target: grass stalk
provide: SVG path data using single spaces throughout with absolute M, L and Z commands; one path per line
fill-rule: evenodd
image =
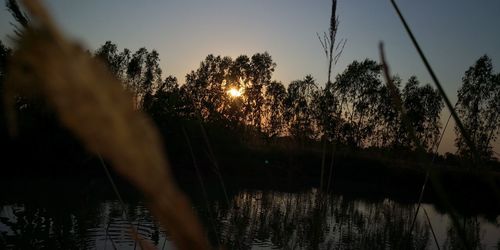
M 407 117 L 406 112 L 402 104 L 401 97 L 394 83 L 390 74 L 389 67 L 386 61 L 383 43 L 380 43 L 379 50 L 380 48 L 380 57 L 383 71 L 389 91 L 393 101 L 393 104 L 396 109 L 401 115 L 403 124 L 409 134 L 411 139 L 416 146 L 416 150 L 420 159 L 425 159 L 425 150 L 416 136 L 416 134 L 413 128 L 410 124 Z M 467 249 L 469 249 L 469 245 L 466 239 L 466 234 L 464 228 L 460 225 L 457 213 L 451 204 L 443 187 L 440 181 L 439 181 L 433 168 L 428 165 L 426 167 L 429 174 L 429 178 L 436 194 L 450 214 L 451 219 L 459 234 L 460 238 Z
M 201 190 L 202 188 L 202 193 L 206 208 L 209 215 L 209 220 L 212 227 L 213 228 L 216 239 L 219 245 L 221 245 L 221 242 L 218 236 L 217 228 L 215 224 L 214 216 L 210 207 L 208 196 L 206 189 L 201 172 L 198 166 L 194 153 L 189 137 L 185 129 L 183 127 L 182 131 L 184 135 L 193 163 L 198 180 L 200 184 Z
M 438 250 L 440 250 L 440 247 L 434 230 L 430 219 L 427 212 L 425 208 L 423 208 L 424 213 L 430 229 L 433 236 L 434 241 Z
M 112 220 L 112 218 L 109 218 L 109 221 L 106 227 L 105 234 L 104 250 L 108 249 L 107 248 L 107 238 L 108 240 L 108 237 L 111 242 L 114 250 L 118 249 L 117 248 L 115 244 L 113 239 L 109 236 L 108 231 L 109 233 L 109 228 L 111 224 Z
M 327 185 L 327 191 L 331 191 L 330 190 L 332 183 L 334 166 L 336 150 L 337 146 L 337 142 L 334 142 L 333 146 L 332 147 L 331 159 L 329 169 L 329 175 Z
M 322 37 L 317 33 L 318 38 L 328 61 L 328 66 L 327 85 L 330 85 L 331 83 L 332 68 L 336 65 L 342 53 L 347 42 L 347 39 L 341 39 L 337 44 L 336 39 L 337 33 L 338 31 L 339 19 L 337 15 L 337 0 L 332 0 L 332 7 L 331 12 L 329 32 L 327 33 L 325 32 Z M 323 152 L 323 156 L 321 168 L 320 190 L 323 190 L 324 186 L 325 164 L 325 160 L 327 139 L 325 137 Z M 329 190 L 330 183 L 333 169 L 333 160 L 330 166 L 327 190 Z M 338 136 L 336 135 L 335 141 L 338 140 Z
M 418 201 L 417 206 L 414 217 L 413 218 L 409 233 L 411 234 L 413 230 L 421 204 L 425 190 L 429 177 L 429 170 L 426 170 L 426 174 L 423 185 L 422 186 Z M 442 140 L 444 136 L 444 134 L 448 126 L 449 122 L 451 118 L 451 114 L 450 114 L 445 125 L 438 141 L 436 145 L 434 153 L 430 166 L 433 166 L 435 159 L 436 155 L 438 154 L 438 150 Z
M 207 154 L 214 167 L 213 170 L 216 174 L 218 178 L 221 185 L 226 203 L 229 208 L 230 206 L 230 202 L 226 187 L 220 169 L 219 165 L 217 161 L 207 134 L 205 129 L 202 123 L 200 121 L 200 126 L 204 140 L 208 150 Z
M 326 152 L 326 148 L 327 140 L 325 139 L 323 139 L 323 148 L 321 165 L 320 182 L 320 190 L 323 191 L 324 185 L 324 174 L 325 170 Z
M 447 107 L 454 119 L 456 124 L 458 127 L 460 132 L 464 138 L 468 146 L 473 153 L 474 157 L 474 161 L 477 165 L 480 159 L 476 148 L 470 136 L 451 103 L 437 77 L 422 50 L 414 35 L 395 1 L 396 0 L 391 0 L 391 2 L 412 42 L 425 66 L 436 86 L 440 94 L 443 98 Z
M 131 226 L 131 222 L 126 214 L 125 204 L 119 191 L 113 179 L 107 166 L 104 161 L 100 155 L 98 155 L 99 160 L 101 165 L 103 168 L 107 178 L 109 181 L 116 196 L 117 197 L 120 204 L 120 207 L 122 211 L 122 215 L 124 219 L 128 220 Z

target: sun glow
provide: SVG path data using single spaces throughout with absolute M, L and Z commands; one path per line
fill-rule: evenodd
M 242 95 L 242 91 L 238 89 L 234 88 L 229 89 L 227 92 L 231 97 L 232 97 L 236 98 L 241 96 Z

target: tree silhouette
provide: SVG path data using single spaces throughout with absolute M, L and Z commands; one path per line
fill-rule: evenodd
M 232 89 L 230 88 L 240 89 L 244 89 L 244 94 L 242 97 L 229 99 L 228 106 L 226 110 L 226 115 L 233 125 L 235 123 L 244 124 L 252 120 L 250 117 L 252 116 L 252 108 L 251 103 L 248 98 L 249 93 L 250 93 L 248 89 L 251 84 L 252 74 L 252 68 L 251 59 L 246 55 L 239 55 L 233 62 L 229 70 L 228 78 L 226 84 L 226 89 Z
M 265 85 L 269 84 L 276 65 L 273 61 L 271 56 L 266 52 L 264 53 L 258 53 L 253 55 L 251 59 L 251 63 L 250 80 L 249 84 L 246 88 L 245 93 L 246 91 L 247 100 L 248 120 L 252 126 L 255 126 L 259 131 L 261 130 L 262 116 L 262 107 L 264 103 L 263 96 L 263 89 Z
M 420 87 L 418 79 L 412 75 L 406 84 L 402 92 L 403 96 L 403 103 L 409 123 L 413 128 L 416 134 L 417 138 L 421 143 L 424 148 L 431 152 L 433 147 L 439 138 L 440 130 L 440 124 L 439 120 L 441 111 L 444 106 L 443 100 L 437 91 L 427 84 L 427 85 Z M 406 132 L 402 132 L 399 136 L 401 145 L 415 147 L 412 143 Z
M 353 148 L 375 147 L 389 149 L 412 150 L 414 146 L 401 123 L 401 118 L 392 105 L 391 95 L 380 79 L 381 67 L 374 60 L 354 61 L 340 74 L 336 76 L 335 82 L 327 82 L 324 88 L 319 88 L 311 75 L 307 75 L 304 79 L 291 82 L 287 88 L 280 82 L 271 80 L 276 64 L 269 53 L 257 53 L 250 57 L 242 54 L 236 58 L 208 55 L 200 64 L 199 68 L 186 75 L 186 83 L 181 85 L 173 75 L 162 79 L 158 51 L 141 48 L 132 54 L 126 47 L 120 52 L 115 42 L 107 41 L 91 55 L 103 62 L 115 76 L 124 82 L 124 86 L 135 96 L 136 106 L 147 112 L 163 127 L 194 119 L 223 128 L 230 128 L 244 138 L 252 131 L 269 138 L 290 136 L 302 143 L 308 140 L 324 139 L 331 142 L 338 141 Z M 492 72 L 491 59 L 484 55 L 466 73 L 463 79 L 464 84 L 459 93 L 458 110 L 482 154 L 484 161 L 491 158 L 491 142 L 495 140 L 499 132 L 500 90 L 500 75 Z M 443 101 L 436 91 L 428 85 L 420 86 L 417 77 L 411 77 L 400 92 L 410 122 L 418 138 L 429 152 L 437 141 L 440 127 L 439 116 L 443 106 Z M 43 104 L 27 101 L 24 97 L 18 96 L 16 108 L 26 114 L 44 113 Z M 0 83 L 3 78 L 10 49 L 0 42 Z M 470 154 L 459 134 L 456 142 L 462 157 Z M 237 97 L 229 95 L 228 91 L 233 88 L 241 90 L 242 95 Z M 401 80 L 394 76 L 394 81 L 399 88 Z
M 317 127 L 315 123 L 313 108 L 314 101 L 318 94 L 318 88 L 315 81 L 311 75 L 307 75 L 303 80 L 296 80 L 290 83 L 288 87 L 288 95 L 286 100 L 287 112 L 286 116 L 289 124 L 289 133 L 302 143 L 307 139 L 311 139 L 315 138 L 315 130 Z
M 324 89 L 318 93 L 318 97 L 315 103 L 315 113 L 323 134 L 327 140 L 331 141 L 339 139 L 338 138 L 339 129 L 342 125 L 341 110 L 339 101 L 337 95 L 335 85 L 328 81 Z
M 164 80 L 160 86 L 155 93 L 150 94 L 146 95 L 144 102 L 144 110 L 150 114 L 159 124 L 160 126 L 164 127 L 168 127 L 170 123 L 181 118 L 186 117 L 185 108 L 185 101 L 182 94 L 176 77 L 172 76 L 167 76 Z
M 197 115 L 206 121 L 212 122 L 216 122 L 220 121 L 221 116 L 220 112 L 224 103 L 226 96 L 224 89 L 229 70 L 232 64 L 232 59 L 229 57 L 225 57 L 209 55 L 200 64 L 199 68 L 195 71 L 191 71 L 186 77 L 186 89 L 190 96 L 190 98 L 197 113 Z
M 277 137 L 284 134 L 285 126 L 285 99 L 287 98 L 287 94 L 286 90 L 284 86 L 281 82 L 273 81 L 265 86 L 264 102 L 263 111 L 264 115 L 263 120 L 263 131 L 267 136 L 272 138 Z
M 95 51 L 94 56 L 103 61 L 112 73 L 117 77 L 122 80 L 126 80 L 125 75 L 128 65 L 130 61 L 130 52 L 128 49 L 124 49 L 122 53 L 118 53 L 118 46 L 110 41 L 107 42 Z
M 492 156 L 492 151 L 491 144 L 496 138 L 500 131 L 500 76 L 493 73 L 493 67 L 491 59 L 486 54 L 476 61 L 476 63 L 468 69 L 462 79 L 463 84 L 458 93 L 457 111 L 460 117 L 479 153 L 481 160 L 489 160 Z M 466 144 L 463 135 L 455 128 L 457 136 L 455 142 L 458 149 L 458 153 L 465 158 L 472 158 L 472 153 Z
M 345 121 L 340 131 L 341 139 L 347 144 L 354 147 L 360 147 L 369 142 L 375 128 L 377 113 L 376 106 L 381 84 L 380 76 L 381 70 L 380 66 L 374 61 L 367 59 L 362 62 L 355 61 L 351 63 L 343 73 L 337 76 L 335 85 L 342 107 L 342 115 Z
M 399 144 L 399 134 L 403 128 L 402 127 L 400 114 L 394 106 L 391 93 L 387 85 L 382 85 L 379 90 L 379 97 L 376 109 L 378 113 L 374 135 L 373 146 L 390 149 Z M 398 77 L 393 77 L 393 82 L 398 88 L 395 90 L 399 93 L 399 88 L 402 80 Z
M 126 73 L 127 77 L 127 87 L 129 87 L 135 95 L 136 107 L 141 109 L 142 105 L 143 99 L 153 91 L 154 87 L 159 85 L 161 81 L 161 75 L 162 71 L 159 65 L 159 54 L 154 50 L 150 52 L 144 47 L 138 50 L 132 55 L 127 67 Z

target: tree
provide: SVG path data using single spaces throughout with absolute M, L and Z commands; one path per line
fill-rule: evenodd
M 133 54 L 128 62 L 126 69 L 126 82 L 127 86 L 135 96 L 136 108 L 142 108 L 143 101 L 146 95 L 151 95 L 155 87 L 160 85 L 162 72 L 159 63 L 159 54 L 154 50 L 150 53 L 145 47 L 139 49 Z
M 287 98 L 287 94 L 286 90 L 284 86 L 281 82 L 273 81 L 265 86 L 264 96 L 263 117 L 263 132 L 271 138 L 276 137 L 284 133 L 285 113 L 285 99 Z
M 248 121 L 251 120 L 252 112 L 251 106 L 248 97 L 249 92 L 248 89 L 251 84 L 252 64 L 250 58 L 246 55 L 239 55 L 233 62 L 230 68 L 226 84 L 225 89 L 230 89 L 232 88 L 245 91 L 244 95 L 238 98 L 229 98 L 227 105 L 228 106 L 225 110 L 225 116 L 230 122 L 232 127 L 239 125 L 244 124 Z
M 271 56 L 267 52 L 254 54 L 251 59 L 250 78 L 249 83 L 245 90 L 247 100 L 248 120 L 252 126 L 255 126 L 259 131 L 261 130 L 262 116 L 262 107 L 264 103 L 263 94 L 263 89 L 265 85 L 269 84 L 276 65 L 273 61 Z
M 176 77 L 172 76 L 167 76 L 163 82 L 155 93 L 147 96 L 144 103 L 144 108 L 158 123 L 167 122 L 174 119 L 182 116 L 182 102 L 178 83 Z
M 475 64 L 468 69 L 462 79 L 463 83 L 462 87 L 458 90 L 458 99 L 456 109 L 464 126 L 468 132 L 471 139 L 475 146 L 481 160 L 489 160 L 492 156 L 492 149 L 491 145 L 496 139 L 500 131 L 500 76 L 493 73 L 493 67 L 491 59 L 486 54 L 477 60 Z M 473 151 L 466 145 L 464 137 L 459 131 L 457 127 L 455 127 L 456 138 L 455 143 L 458 149 L 458 154 L 466 158 L 472 158 Z
M 130 61 L 130 52 L 128 49 L 124 49 L 122 53 L 118 53 L 118 46 L 110 41 L 108 41 L 98 49 L 95 51 L 94 56 L 103 61 L 110 71 L 118 78 L 122 80 L 126 80 L 125 75 L 128 65 Z
M 328 81 L 324 89 L 318 92 L 318 96 L 315 100 L 314 105 L 315 114 L 322 132 L 327 140 L 332 141 L 338 139 L 338 135 L 339 129 L 342 123 L 341 114 L 341 110 L 339 101 L 336 93 L 334 84 Z
M 222 116 L 221 113 L 225 101 L 227 97 L 225 90 L 226 84 L 230 84 L 227 82 L 229 70 L 232 64 L 232 59 L 229 57 L 213 56 L 215 55 L 208 55 L 200 64 L 199 68 L 195 71 L 191 71 L 186 77 L 186 90 L 193 104 L 194 109 L 199 117 L 206 121 L 215 122 L 220 121 Z
M 286 117 L 289 124 L 289 131 L 291 135 L 301 142 L 307 139 L 313 139 L 315 136 L 315 130 L 317 127 L 317 123 L 315 123 L 315 116 L 312 109 L 314 101 L 318 94 L 318 88 L 312 76 L 308 75 L 302 80 L 296 80 L 291 83 L 288 88 L 288 95 L 286 101 L 287 113 Z
M 406 115 L 411 127 L 414 129 L 416 137 L 422 145 L 427 151 L 431 151 L 439 139 L 440 131 L 440 114 L 444 104 L 440 94 L 428 84 L 420 88 L 418 79 L 413 75 L 406 84 L 402 92 L 403 98 L 403 105 L 406 111 Z M 414 147 L 414 146 L 406 132 L 408 131 L 403 130 L 399 137 L 402 145 Z
M 372 60 L 367 59 L 362 62 L 355 61 L 351 63 L 343 73 L 337 76 L 335 84 L 336 91 L 342 108 L 342 117 L 345 121 L 340 129 L 341 138 L 347 144 L 353 147 L 361 147 L 370 143 L 371 141 L 378 115 L 376 108 L 379 97 L 379 91 L 381 84 L 380 76 L 381 68 L 379 64 Z
M 264 105 L 264 87 L 270 83 L 275 64 L 269 54 L 266 52 L 254 54 L 251 58 L 244 55 L 240 56 L 233 61 L 230 57 L 225 57 L 210 55 L 206 57 L 204 61 L 200 63 L 200 67 L 186 76 L 186 90 L 192 100 L 194 109 L 198 113 L 197 115 L 206 121 L 214 122 L 229 121 L 234 125 L 241 123 L 255 127 L 259 131 L 261 130 L 262 120 L 262 108 Z M 227 93 L 230 88 L 242 89 L 245 94 L 238 98 L 230 97 Z
M 374 132 L 374 140 L 373 145 L 382 148 L 390 148 L 399 145 L 399 141 L 400 139 L 399 134 L 403 128 L 402 127 L 400 114 L 396 108 L 394 107 L 393 100 L 389 87 L 386 85 L 382 85 L 379 90 L 379 97 L 376 108 L 378 114 L 377 118 L 376 125 Z M 398 93 L 396 94 L 400 95 L 399 85 L 401 85 L 401 79 L 397 76 L 393 77 L 393 82 L 397 88 Z

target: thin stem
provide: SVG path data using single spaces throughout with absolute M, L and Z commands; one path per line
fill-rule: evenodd
M 477 151 L 475 146 L 463 124 L 457 114 L 445 92 L 440 83 L 437 77 L 424 54 L 410 28 L 403 16 L 395 1 L 396 0 L 390 0 L 399 17 L 412 42 L 416 49 L 431 77 L 436 85 L 439 92 L 443 98 L 460 131 L 466 142 L 469 147 L 473 153 L 476 161 L 477 164 L 479 160 Z
M 425 208 L 423 208 L 424 213 L 426 218 L 434 239 L 437 249 L 440 250 L 440 247 L 435 233 L 433 228 L 429 217 L 427 212 Z
M 201 129 L 208 151 L 209 159 L 211 160 L 214 167 L 214 171 L 216 174 L 218 178 L 222 188 L 227 206 L 229 207 L 230 205 L 229 197 L 227 193 L 226 187 L 224 183 L 224 180 L 222 176 L 218 162 L 216 160 L 215 155 L 212 149 L 208 136 L 204 127 L 202 123 L 200 121 L 199 125 L 200 124 Z
M 385 59 L 385 53 L 383 47 L 383 43 L 380 43 L 380 55 L 382 67 L 387 84 L 391 95 L 393 99 L 393 103 L 395 107 L 401 114 L 403 122 L 410 135 L 410 137 L 415 144 L 417 148 L 417 152 L 422 159 L 424 158 L 425 154 L 425 150 L 415 134 L 414 128 L 410 126 L 407 120 L 406 112 L 402 104 L 401 95 L 397 92 L 397 88 L 394 84 L 391 76 L 390 75 L 389 67 Z M 440 198 L 443 204 L 449 211 L 453 224 L 457 229 L 463 243 L 467 249 L 469 245 L 466 239 L 466 235 L 465 231 L 458 222 L 458 217 L 456 212 L 451 204 L 449 200 L 442 184 L 437 178 L 436 174 L 433 169 L 429 166 L 427 166 L 427 170 L 429 174 L 429 178 L 436 194 L 438 198 Z
M 426 174 L 419 197 L 417 208 L 411 225 L 410 231 L 409 233 L 411 234 L 413 230 L 419 210 L 423 197 L 425 190 L 429 177 L 429 169 L 428 171 L 427 169 Z M 447 120 L 446 124 L 442 132 L 436 147 L 432 160 L 430 164 L 432 166 L 435 160 L 435 157 L 437 153 L 443 137 L 449 123 L 451 117 L 451 113 Z
M 182 130 L 188 147 L 190 151 L 190 153 L 196 173 L 198 179 L 201 187 L 207 211 L 209 215 L 209 221 L 210 221 L 214 231 L 215 236 L 219 245 L 221 244 L 221 242 L 218 236 L 217 230 L 214 220 L 215 222 L 213 215 L 211 211 L 207 193 L 206 190 L 203 179 L 196 160 L 190 140 L 186 131 L 183 127 Z
M 122 212 L 122 216 L 126 219 L 128 220 L 126 213 L 125 204 L 111 175 L 108 169 L 106 163 L 105 165 L 104 161 L 100 155 L 98 155 L 98 157 L 102 166 L 111 185 L 115 194 L 119 200 Z

